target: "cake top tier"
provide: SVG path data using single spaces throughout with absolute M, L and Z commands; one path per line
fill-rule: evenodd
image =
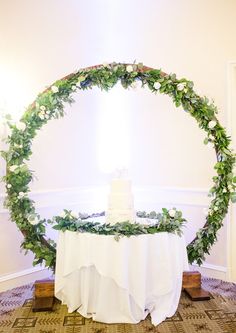
M 114 174 L 114 178 L 125 179 L 129 178 L 128 175 L 128 169 L 124 167 L 122 168 L 118 168 L 116 169 Z

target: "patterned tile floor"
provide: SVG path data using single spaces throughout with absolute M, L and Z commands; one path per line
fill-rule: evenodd
M 210 301 L 192 302 L 184 292 L 182 294 L 176 314 L 156 327 L 151 324 L 150 317 L 136 325 L 128 324 L 107 324 L 95 322 L 90 319 L 86 319 L 77 313 L 68 313 L 66 306 L 56 301 L 53 312 L 32 312 L 33 285 L 26 285 L 0 294 L 0 333 L 94 333 L 144 333 L 142 332 L 158 333 L 236 333 L 236 285 L 219 280 L 213 279 L 203 278 L 203 287 L 211 292 L 212 297 Z

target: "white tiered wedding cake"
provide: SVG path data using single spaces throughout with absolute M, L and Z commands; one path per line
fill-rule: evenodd
M 128 221 L 131 223 L 135 223 L 135 216 L 134 203 L 132 191 L 131 186 L 131 180 L 123 178 L 115 178 L 111 181 L 111 185 L 110 192 L 108 198 L 108 209 L 106 213 L 106 223 L 114 224 L 118 222 L 123 222 Z

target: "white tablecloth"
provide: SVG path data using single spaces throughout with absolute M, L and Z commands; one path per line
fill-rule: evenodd
M 182 284 L 182 272 L 188 269 L 188 265 L 185 241 L 183 237 L 164 232 L 151 235 L 141 235 L 121 238 L 118 242 L 111 236 L 65 231 L 67 232 L 59 232 L 59 238 L 57 246 L 57 253 L 55 283 L 55 296 L 68 306 L 68 312 L 78 311 L 82 316 L 106 323 L 137 323 L 142 320 L 150 313 L 154 326 L 175 314 L 179 301 Z

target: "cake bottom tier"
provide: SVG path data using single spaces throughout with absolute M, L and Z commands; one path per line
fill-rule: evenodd
M 106 223 L 113 224 L 117 223 L 118 222 L 122 222 L 129 221 L 130 223 L 134 223 L 136 214 L 134 210 L 133 209 L 129 210 L 111 210 L 109 208 L 105 215 L 106 219 Z

